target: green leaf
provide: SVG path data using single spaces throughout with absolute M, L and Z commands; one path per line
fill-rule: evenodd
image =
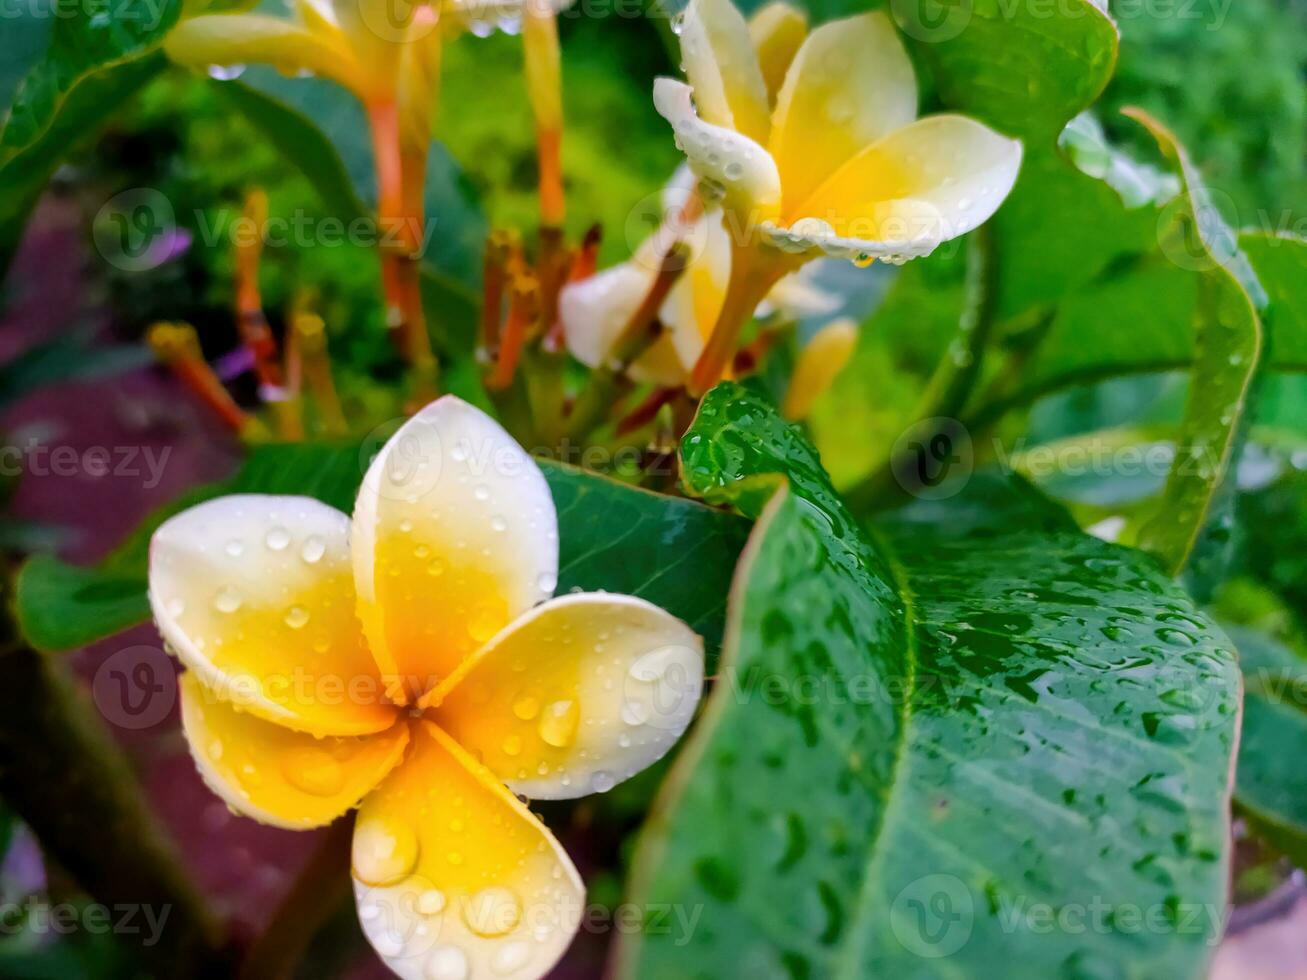
M 1246 689 L 1234 804 L 1256 832 L 1300 865 L 1307 864 L 1307 774 L 1300 762 L 1307 747 L 1307 660 L 1260 631 L 1239 627 L 1227 627 L 1227 631 L 1238 648 Z
M 735 562 L 750 529 L 747 521 L 684 499 L 651 493 L 567 466 L 544 462 L 543 467 L 555 499 L 560 521 L 560 592 L 598 589 L 641 596 L 687 621 L 715 649 L 722 633 L 727 593 Z M 299 444 L 256 447 L 238 474 L 229 481 L 199 489 L 146 521 L 108 560 L 93 568 L 76 568 L 49 556 L 37 556 L 22 566 L 17 583 L 16 607 L 22 632 L 36 648 L 52 652 L 74 649 L 149 619 L 146 586 L 149 538 L 160 523 L 179 511 L 207 499 L 230 493 L 309 495 L 349 514 L 369 458 L 364 448 Z
M 0 158 L 6 158 L 36 143 L 57 120 L 65 101 L 76 88 L 85 83 L 98 84 L 97 76 L 105 70 L 137 60 L 155 49 L 178 19 L 182 5 L 180 0 L 132 0 L 111 11 L 86 5 L 60 9 L 52 27 L 49 45 L 42 60 L 31 69 L 17 90 L 0 135 Z
M 1100 6 L 1088 0 L 1072 0 L 1058 4 L 1009 3 L 1004 0 L 890 0 L 889 6 L 912 52 L 928 66 L 942 100 L 948 107 L 977 118 L 1006 133 L 1034 144 L 1053 144 L 1068 121 L 1092 104 L 1108 83 L 1115 66 L 1119 37 L 1115 24 Z
M 119 107 L 161 72 L 166 63 L 160 54 L 152 55 L 104 70 L 87 78 L 71 90 L 66 99 L 60 100 L 57 113 L 33 140 L 21 147 L 0 147 L 0 184 L 5 190 L 0 196 L 0 275 L 6 270 L 18 245 L 28 217 L 53 173 L 65 156 L 79 143 L 90 139 L 105 126 Z
M 1228 642 L 1147 556 L 1081 535 L 1047 502 L 1023 509 L 1033 491 L 986 478 L 949 503 L 928 502 L 868 532 L 858 526 L 825 479 L 814 451 L 763 402 L 736 385 L 711 391 L 683 444 L 684 479 L 695 492 L 754 511 L 773 487 L 736 575 L 719 680 L 659 799 L 638 850 L 629 899 L 646 908 L 703 908 L 694 931 L 648 929 L 623 939 L 616 974 L 645 980 L 742 975 L 804 977 L 991 977 L 1019 968 L 1023 976 L 1200 977 L 1220 931 L 1228 864 L 1228 780 L 1238 706 L 1238 672 Z M 1077 908 L 1099 926 L 1064 930 L 1048 924 L 1059 910 Z M 1160 929 L 1127 929 L 1126 917 L 1153 916 Z M 1007 497 L 1000 514 L 986 516 L 987 502 Z
M 1307 371 L 1307 239 L 1286 233 L 1279 235 L 1256 231 L 1241 233 L 1238 244 L 1240 251 L 1246 256 L 1267 294 L 1268 303 L 1265 313 L 1268 365 L 1275 370 Z
M 1262 357 L 1262 326 L 1254 300 L 1265 301 L 1265 293 L 1205 194 L 1200 181 L 1183 148 L 1165 128 L 1142 113 L 1131 114 L 1156 138 L 1164 155 L 1178 166 L 1185 191 L 1175 215 L 1184 250 L 1198 273 L 1198 301 L 1194 321 L 1195 359 L 1189 400 L 1177 439 L 1179 449 L 1156 515 L 1139 529 L 1136 544 L 1158 555 L 1174 575 L 1184 570 L 1210 521 L 1239 440 L 1249 391 Z

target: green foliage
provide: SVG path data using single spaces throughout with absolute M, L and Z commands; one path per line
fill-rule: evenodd
M 1227 770 L 1235 739 L 1239 680 L 1227 640 L 1145 556 L 1078 534 L 1064 515 L 1023 487 L 980 481 L 953 501 L 928 503 L 866 531 L 857 525 L 827 481 L 813 450 L 764 403 L 741 388 L 725 384 L 709 394 L 683 444 L 687 485 L 711 501 L 732 500 L 749 514 L 764 508 L 739 571 L 718 684 L 702 721 L 665 785 L 637 857 L 631 899 L 704 907 L 703 924 L 691 937 L 636 936 L 622 946 L 618 976 L 650 978 L 732 974 L 743 964 L 763 975 L 819 976 L 988 975 L 1015 961 L 1034 976 L 1106 968 L 1126 976 L 1199 976 L 1218 921 L 1178 923 L 1196 907 L 1223 908 L 1228 855 Z M 1028 911 L 1043 902 L 1056 909 L 1098 895 L 1114 909 L 1157 907 L 1172 927 L 1134 936 L 1112 928 L 1042 935 Z
M 655 494 L 559 464 L 543 463 L 560 517 L 560 591 L 600 589 L 645 597 L 690 623 L 714 649 L 720 638 L 731 574 L 749 528 L 748 522 L 683 499 Z M 158 525 L 181 509 L 226 493 L 308 495 L 349 513 L 368 459 L 360 446 L 267 445 L 256 449 L 233 480 L 200 489 L 146 521 L 112 556 L 95 568 L 75 568 L 48 556 L 37 556 L 24 564 L 17 581 L 16 612 L 25 637 L 40 650 L 61 651 L 77 648 L 149 619 L 146 585 L 149 538 Z
M 995 0 L 901 0 L 890 5 L 913 53 L 928 66 L 939 96 L 946 106 L 975 117 L 1008 134 L 1022 138 L 1030 148 L 1053 144 L 1068 121 L 1093 102 L 1109 81 L 1115 64 L 1119 39 L 1114 23 L 1092 0 L 1074 0 L 1058 6 L 1055 12 L 1030 4 L 1010 4 Z
M 1301 82 L 1307 69 L 1307 47 L 1301 42 L 1307 21 L 1302 5 L 1288 0 L 1237 0 L 1230 2 L 1156 4 L 1115 0 L 1112 5 L 1122 36 L 1120 65 L 1102 101 L 1103 116 L 1114 136 L 1148 148 L 1138 133 L 1116 115 L 1121 108 L 1137 105 L 1166 122 L 1182 138 L 1202 168 L 1206 182 L 1219 192 L 1218 202 L 1235 226 L 1273 232 L 1296 229 L 1301 234 L 1307 190 L 1307 90 Z

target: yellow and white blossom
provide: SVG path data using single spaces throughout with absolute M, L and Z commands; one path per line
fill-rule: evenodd
M 666 77 L 655 81 L 655 107 L 672 125 L 690 164 L 736 218 L 734 233 L 744 235 L 756 228 L 764 239 L 787 252 L 899 260 L 930 253 L 940 243 L 969 232 L 992 215 L 1010 191 L 1020 166 L 1022 145 L 971 119 L 951 114 L 917 119 L 917 87 L 912 65 L 887 13 L 867 13 L 824 24 L 806 37 L 789 65 L 773 106 L 762 64 L 754 53 L 748 25 L 729 0 L 692 0 L 681 27 L 681 48 L 689 85 Z
M 358 805 L 352 863 L 360 920 L 370 942 L 392 971 L 404 978 L 494 976 L 530 980 L 544 975 L 564 952 L 579 924 L 585 892 L 574 867 L 553 836 L 514 794 L 557 800 L 605 791 L 660 758 L 687 727 L 704 683 L 702 642 L 685 624 L 641 599 L 603 593 L 551 597 L 559 571 L 557 519 L 548 484 L 534 461 L 486 414 L 450 396 L 427 406 L 399 430 L 370 465 L 351 517 L 309 498 L 247 495 L 219 498 L 185 511 L 158 528 L 150 547 L 150 599 L 159 630 L 187 669 L 181 680 L 183 727 L 206 782 L 238 812 L 270 824 L 296 829 L 324 825 Z

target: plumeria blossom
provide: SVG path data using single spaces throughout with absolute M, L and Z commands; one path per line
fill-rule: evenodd
M 605 791 L 660 758 L 686 729 L 703 685 L 703 643 L 685 624 L 641 599 L 599 592 L 553 597 L 559 561 L 556 511 L 542 472 L 517 444 L 484 412 L 446 396 L 417 413 L 382 449 L 368 469 L 352 518 L 310 498 L 247 495 L 219 498 L 178 514 L 157 530 L 150 551 L 150 601 L 162 636 L 187 669 L 180 680 L 183 729 L 200 771 L 212 789 L 238 812 L 274 826 L 299 829 L 325 825 L 357 805 L 352 868 L 360 919 L 372 946 L 401 978 L 540 977 L 562 956 L 579 924 L 585 894 L 578 874 L 555 838 L 515 795 L 557 800 Z
M 757 56 L 749 25 L 729 0 L 692 0 L 681 25 L 681 47 L 688 84 L 667 77 L 655 80 L 654 106 L 673 126 L 677 142 L 706 189 L 721 200 L 732 241 L 732 289 L 691 385 L 696 394 L 718 380 L 743 322 L 774 283 L 809 258 L 823 254 L 856 259 L 900 261 L 930 253 L 941 243 L 971 231 L 994 213 L 1014 184 L 1021 163 L 1022 145 L 965 116 L 946 114 L 917 119 L 917 85 L 912 65 L 888 15 L 879 11 L 830 22 L 807 34 L 789 62 L 774 97 L 767 86 L 777 69 Z
M 560 315 L 572 356 L 591 367 L 606 365 L 626 325 L 654 286 L 663 256 L 672 245 L 681 241 L 691 250 L 688 265 L 657 312 L 665 332 L 627 371 L 634 380 L 668 386 L 683 385 L 700 356 L 724 305 L 731 268 L 731 244 L 719 207 L 705 209 L 696 189 L 697 178 L 688 166 L 681 166 L 664 192 L 662 206 L 665 219 L 656 233 L 639 246 L 631 260 L 565 288 L 560 299 Z M 806 15 L 782 1 L 761 8 L 747 23 L 750 43 L 763 75 L 769 102 L 774 103 L 785 74 L 807 31 Z M 770 296 L 773 313 L 797 316 L 829 309 L 826 295 L 791 276 L 777 284 Z

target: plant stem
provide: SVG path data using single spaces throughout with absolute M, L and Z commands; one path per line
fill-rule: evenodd
M 126 943 L 140 940 L 142 956 L 154 962 L 161 976 L 220 978 L 232 975 L 231 953 L 148 809 L 127 760 L 96 720 L 96 708 L 81 694 L 60 664 L 21 643 L 7 606 L 0 621 L 0 795 L 35 833 L 45 854 L 69 872 L 95 901 L 106 906 L 150 907 L 164 922 L 156 942 L 146 942 L 149 931 L 119 936 Z
M 743 242 L 733 241 L 730 279 L 724 303 L 708 341 L 693 370 L 687 388 L 691 397 L 698 399 L 721 380 L 733 357 L 745 324 L 752 318 L 757 307 L 782 277 L 799 266 L 802 260 L 749 241 Z
M 239 980 L 290 980 L 315 934 L 350 896 L 350 875 L 349 864 L 354 820 L 349 815 L 336 820 L 325 832 L 319 844 L 262 933 L 249 947 L 239 973 Z
M 980 377 L 986 352 L 997 318 L 997 259 L 992 233 L 986 225 L 974 232 L 969 242 L 966 293 L 957 332 L 936 369 L 914 414 L 914 421 L 904 431 L 915 431 L 910 452 L 917 453 L 938 435 L 961 424 L 958 419 L 966 406 Z M 900 484 L 896 474 L 903 472 L 905 460 L 901 455 L 890 457 L 874 472 L 843 495 L 855 513 L 873 511 L 895 501 L 908 491 Z

